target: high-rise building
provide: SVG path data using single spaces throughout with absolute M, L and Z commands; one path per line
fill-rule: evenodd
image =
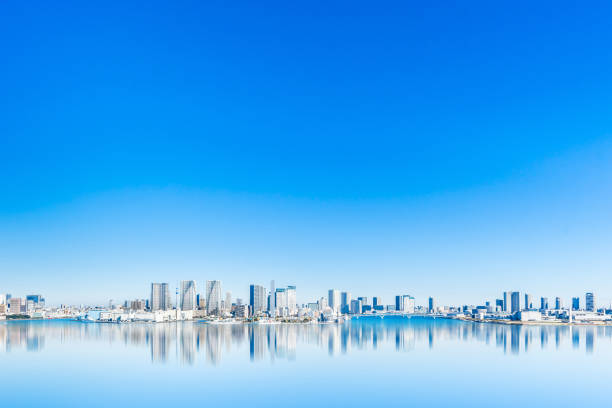
M 373 307 L 375 308 L 380 305 L 380 298 L 377 296 L 375 296 L 371 299 L 373 299 Z
M 362 312 L 362 305 L 361 300 L 357 299 L 353 300 L 351 300 L 351 305 L 350 312 L 353 314 L 361 314 Z
M 168 283 L 152 283 L 151 286 L 150 308 L 152 311 L 163 310 L 169 310 L 171 307 L 171 301 Z
M 543 310 L 548 310 L 549 308 L 548 298 L 546 297 L 541 297 L 541 305 L 540 309 Z
M 197 305 L 196 292 L 196 282 L 192 280 L 180 281 L 180 309 L 185 311 L 186 310 L 195 310 Z
M 525 297 L 525 303 L 524 307 L 526 311 L 527 310 L 533 309 L 533 305 L 532 298 L 531 294 L 527 294 L 526 292 Z
M 287 296 L 287 307 L 290 315 L 293 315 L 297 313 L 297 303 L 296 286 L 289 285 L 286 290 Z
M 516 292 L 511 292 L 511 313 L 515 313 L 520 311 L 520 293 L 515 291 Z
M 588 311 L 595 311 L 596 309 L 595 295 L 591 292 L 587 292 L 585 296 L 585 309 Z
M 24 312 L 25 304 L 22 298 L 13 298 L 11 297 L 8 301 L 8 314 L 20 314 Z
M 225 303 L 225 311 L 230 312 L 232 308 L 231 292 L 226 292 Z
M 205 294 L 206 310 L 207 314 L 221 314 L 222 311 L 221 306 L 222 294 L 221 285 L 221 281 L 215 280 L 210 281 L 206 281 L 206 296 Z
M 275 300 L 274 300 L 276 307 L 276 309 L 282 312 L 283 310 L 288 309 L 288 298 L 286 288 L 277 288 L 275 292 Z
M 556 297 L 555 300 L 555 309 L 560 310 L 561 310 L 563 306 L 562 305 L 562 301 L 560 297 Z
M 341 312 L 345 314 L 351 313 L 351 310 L 352 296 L 350 292 L 342 292 L 341 295 Z
M 406 313 L 414 313 L 414 297 L 413 297 L 409 295 L 400 295 L 396 296 L 396 310 Z
M 7 302 L 6 294 L 0 294 L 0 305 L 5 305 Z
M 266 306 L 266 291 L 265 287 L 261 285 L 251 284 L 249 291 L 249 305 L 251 310 L 254 315 L 260 313 L 264 311 Z
M 506 292 L 503 293 L 503 300 L 504 302 L 503 307 L 503 311 L 506 312 L 510 312 L 511 310 L 511 292 L 506 291 Z
M 428 303 L 428 307 L 429 313 L 434 313 L 435 311 L 435 301 L 433 297 L 429 297 Z
M 275 290 L 275 284 L 274 280 L 271 280 L 270 289 L 270 293 L 269 302 L 268 306 L 270 315 L 274 317 L 276 314 Z
M 336 313 L 340 313 L 341 302 L 340 301 L 340 291 L 335 289 L 330 289 L 328 292 L 328 306 Z
M 572 310 L 580 310 L 580 298 L 578 297 L 573 297 L 572 300 Z

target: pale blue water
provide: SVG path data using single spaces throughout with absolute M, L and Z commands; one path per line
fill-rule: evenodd
M 213 326 L 194 323 L 172 324 L 100 324 L 65 321 L 0 322 L 0 385 L 2 406 L 21 407 L 170 407 L 224 406 L 307 407 L 364 407 L 403 406 L 446 407 L 609 406 L 608 389 L 612 367 L 612 327 L 511 326 L 463 322 L 444 319 L 387 317 L 357 319 L 342 325 L 231 325 Z

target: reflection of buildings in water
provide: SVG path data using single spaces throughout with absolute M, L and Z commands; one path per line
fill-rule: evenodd
M 104 324 L 50 321 L 26 322 L 9 322 L 0 324 L 0 352 L 10 352 L 18 347 L 31 351 L 41 350 L 49 339 L 66 343 L 85 340 L 92 343 L 92 347 L 97 347 L 96 343 L 122 343 L 128 346 L 149 347 L 152 362 L 166 362 L 174 358 L 186 364 L 194 364 L 201 358 L 211 364 L 220 364 L 223 352 L 233 352 L 248 341 L 248 354 L 251 361 L 282 359 L 292 360 L 297 357 L 297 351 L 300 344 L 314 345 L 331 355 L 369 348 L 376 350 L 391 346 L 398 351 L 410 351 L 420 345 L 434 349 L 443 342 L 475 342 L 494 345 L 505 353 L 512 354 L 528 352 L 534 348 L 544 349 L 551 345 L 559 349 L 568 338 L 571 343 L 565 343 L 566 347 L 584 350 L 588 353 L 594 353 L 597 337 L 612 340 L 612 326 L 601 326 L 509 325 L 458 321 L 443 319 L 385 317 L 384 319 L 374 318 L 360 318 L 344 324 L 288 324 L 266 325 L 257 324 L 215 325 L 206 325 L 190 322 L 154 324 Z
M 166 362 L 168 359 L 168 353 L 170 348 L 171 336 L 169 332 L 169 324 L 156 324 L 151 327 L 150 337 L 151 346 L 151 360 L 154 362 Z

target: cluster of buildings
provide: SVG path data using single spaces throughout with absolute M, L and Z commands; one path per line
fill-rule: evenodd
M 490 319 L 495 320 L 502 319 L 524 321 L 592 322 L 600 322 L 612 320 L 612 308 L 597 308 L 596 299 L 594 292 L 586 292 L 583 303 L 580 297 L 572 297 L 571 305 L 564 307 L 561 297 L 555 297 L 554 302 L 550 302 L 548 297 L 540 297 L 538 303 L 531 294 L 516 291 L 503 292 L 502 297 L 492 302 L 487 301 L 482 306 L 465 305 L 452 311 L 454 315 L 461 315 L 483 320 Z
M 45 300 L 40 294 L 32 295 L 28 295 L 24 297 L 14 297 L 10 294 L 0 294 L 0 316 L 12 315 L 13 316 L 21 316 L 25 317 L 29 316 L 42 315 L 44 313 L 45 305 Z
M 595 322 L 612 321 L 612 308 L 597 308 L 596 299 L 594 292 L 587 292 L 583 298 L 573 297 L 570 305 L 564 307 L 561 297 L 556 297 L 550 302 L 548 297 L 540 297 L 538 302 L 531 294 L 514 291 L 503 292 L 501 297 L 481 305 L 466 305 L 455 307 L 437 306 L 434 298 L 430 296 L 426 306 L 416 306 L 414 297 L 407 295 L 396 295 L 393 304 L 383 304 L 379 296 L 368 297 L 364 296 L 353 297 L 351 292 L 329 289 L 326 295 L 313 302 L 298 305 L 296 286 L 276 287 L 272 280 L 269 287 L 257 284 L 250 284 L 248 302 L 232 297 L 231 291 L 223 293 L 221 280 L 206 280 L 203 291 L 199 291 L 195 280 L 182 280 L 172 295 L 169 283 L 151 283 L 150 296 L 146 299 L 127 300 L 120 304 L 109 303 L 107 307 L 67 307 L 51 308 L 45 307 L 45 299 L 40 295 L 30 295 L 23 297 L 13 297 L 9 294 L 0 294 L 0 318 L 54 318 L 77 317 L 84 320 L 116 322 L 135 321 L 146 321 L 161 322 L 198 319 L 279 319 L 291 321 L 317 320 L 322 321 L 340 321 L 351 315 L 374 314 L 425 314 L 484 320 L 549 321 L 570 322 Z

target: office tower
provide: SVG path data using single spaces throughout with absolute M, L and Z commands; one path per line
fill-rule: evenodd
M 499 307 L 499 310 L 503 310 L 503 306 L 504 304 L 503 299 L 496 299 L 496 303 L 495 301 L 496 308 Z
M 251 284 L 249 291 L 249 305 L 253 315 L 263 312 L 265 310 L 266 302 L 266 291 L 265 287 L 261 285 Z
M 504 302 L 503 307 L 503 311 L 506 312 L 510 312 L 511 310 L 511 292 L 504 292 L 503 295 L 503 300 Z
M 340 294 L 339 290 L 334 289 L 330 289 L 328 292 L 328 305 L 335 313 L 339 313 L 341 304 L 340 303 Z
M 225 310 L 228 312 L 230 312 L 232 307 L 231 292 L 227 292 L 226 294 L 225 301 Z
M 222 294 L 221 285 L 221 281 L 215 280 L 210 281 L 206 281 L 206 296 L 205 294 L 206 310 L 207 314 L 221 314 L 221 300 Z
M 435 301 L 433 297 L 429 297 L 428 303 L 428 307 L 429 313 L 434 313 L 435 311 Z
M 379 301 L 380 303 L 379 297 L 377 296 L 375 296 L 371 299 L 373 299 L 373 306 L 374 308 L 380 304 Z
M 45 299 L 41 296 L 43 295 L 29 295 L 27 296 L 26 297 L 26 302 L 32 302 L 34 306 L 39 307 L 44 307 L 45 301 Z
M 276 310 L 280 311 L 281 313 L 284 309 L 288 308 L 288 299 L 287 292 L 285 288 L 277 288 L 275 293 L 274 302 L 276 306 Z
M 580 310 L 580 301 L 579 297 L 573 297 L 572 300 L 572 310 Z
M 548 298 L 546 297 L 541 297 L 541 310 L 547 310 L 549 309 Z
M 20 298 L 10 298 L 8 301 L 8 314 L 21 314 L 25 305 L 22 299 Z
M 275 292 L 275 284 L 274 280 L 271 280 L 270 289 L 270 294 L 268 308 L 270 315 L 274 317 L 276 314 Z
M 150 307 L 151 311 L 163 310 L 167 310 L 171 308 L 170 295 L 168 283 L 152 283 L 151 288 Z
M 192 280 L 180 281 L 180 310 L 195 310 L 197 305 L 196 292 L 196 282 Z
M 341 312 L 345 314 L 347 314 L 351 312 L 351 308 L 352 296 L 350 292 L 342 292 L 341 295 Z
M 532 297 L 531 295 L 526 293 L 525 296 L 525 303 L 524 307 L 526 311 L 527 310 L 533 309 Z
M 560 297 L 556 297 L 555 300 L 555 309 L 560 310 L 562 309 L 562 301 Z
M 587 292 L 585 296 L 585 309 L 588 311 L 594 311 L 596 310 L 595 297 L 594 293 L 590 292 Z
M 368 302 L 368 297 L 359 297 L 357 298 L 361 300 L 363 305 L 370 305 L 369 300 Z
M 289 285 L 286 290 L 287 296 L 287 304 L 288 310 L 290 315 L 293 315 L 297 313 L 297 305 L 296 286 L 293 286 Z
M 511 292 L 511 313 L 515 313 L 520 311 L 520 293 L 515 291 L 516 292 Z
M 358 299 L 354 299 L 356 300 L 351 300 L 351 305 L 350 312 L 353 314 L 361 314 L 362 312 L 362 304 L 360 300 Z
M 5 294 L 0 294 L 0 305 L 6 305 L 7 303 L 7 295 Z
M 399 307 L 398 311 L 401 311 L 405 313 L 414 313 L 414 299 L 412 296 L 408 295 L 399 295 L 401 296 L 396 296 L 396 309 L 399 305 Z

